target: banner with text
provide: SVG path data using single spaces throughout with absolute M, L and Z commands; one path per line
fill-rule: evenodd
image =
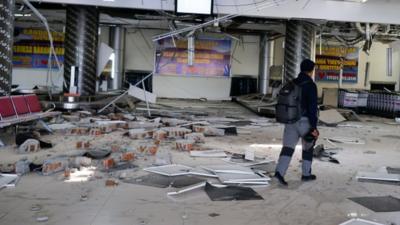
M 175 44 L 171 38 L 162 40 L 158 42 L 158 48 L 156 56 L 156 74 L 161 75 L 196 76 L 207 77 L 230 77 L 230 71 L 231 39 L 222 39 L 203 37 L 195 38 L 193 66 L 188 64 L 188 44 L 187 40 L 175 40 Z
M 321 55 L 320 52 L 319 47 L 317 47 L 316 63 L 315 80 L 318 81 L 337 82 L 339 79 L 340 69 L 343 64 L 343 71 L 342 82 L 347 83 L 358 83 L 358 48 L 353 47 L 331 46 L 323 46 L 322 48 Z M 348 56 L 352 55 L 352 57 Z
M 47 31 L 45 29 L 33 28 L 15 28 L 14 36 L 13 57 L 13 66 L 21 68 L 48 68 L 48 62 L 50 49 L 50 45 Z M 64 34 L 61 32 L 51 32 L 53 39 L 53 43 L 58 60 L 62 64 L 64 60 Z M 53 55 L 52 60 L 52 68 L 57 68 L 56 62 Z

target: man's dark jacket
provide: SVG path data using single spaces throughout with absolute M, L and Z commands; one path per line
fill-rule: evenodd
M 302 100 L 301 102 L 304 112 L 302 116 L 304 116 L 308 118 L 312 129 L 316 129 L 317 128 L 318 116 L 318 110 L 317 99 L 318 101 L 317 87 L 313 80 L 312 80 L 310 76 L 305 73 L 302 72 L 298 75 L 299 76 L 292 81 L 297 84 L 302 84 Z

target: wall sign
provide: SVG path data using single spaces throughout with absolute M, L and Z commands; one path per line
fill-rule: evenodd
M 47 31 L 45 29 L 33 28 L 15 28 L 14 37 L 15 42 L 13 48 L 13 66 L 21 68 L 48 68 L 48 61 L 50 49 L 50 45 Z M 60 32 L 52 32 L 53 43 L 59 62 L 63 64 L 64 58 L 64 34 Z M 57 68 L 56 62 L 53 55 L 52 60 L 52 68 Z
M 342 83 L 358 83 L 358 48 L 353 47 L 331 46 L 323 46 L 321 54 L 320 55 L 319 45 L 317 48 L 315 78 L 316 81 L 325 82 L 338 82 L 339 78 L 340 70 L 341 65 L 343 65 L 343 72 Z M 348 59 L 350 55 L 352 59 Z
M 222 39 L 203 37 L 196 37 L 194 51 L 194 61 L 192 66 L 188 65 L 188 45 L 187 40 L 175 40 L 176 48 L 174 45 L 173 40 L 169 38 L 158 41 L 158 49 L 156 53 L 156 74 L 161 75 L 195 76 L 208 77 L 230 77 L 231 59 L 230 60 L 231 51 L 231 39 Z

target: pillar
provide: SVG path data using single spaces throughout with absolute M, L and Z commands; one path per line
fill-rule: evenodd
M 90 96 L 95 94 L 96 86 L 97 54 L 98 33 L 99 15 L 97 8 L 90 6 L 83 6 L 69 5 L 67 8 L 67 14 L 65 44 L 64 80 L 67 86 L 63 88 L 65 93 L 70 93 L 71 71 L 74 75 L 73 86 L 76 86 L 76 91 L 78 95 L 85 96 Z M 74 67 L 75 71 L 70 70 Z
M 15 4 L 14 0 L 3 0 L 0 4 L 0 93 L 3 93 L 7 95 L 10 94 L 11 90 L 12 78 L 11 80 L 12 72 L 12 66 L 13 44 L 14 17 L 13 11 Z
M 122 89 L 124 77 L 124 59 L 125 37 L 125 28 L 124 28 L 120 26 L 110 27 L 110 45 L 114 50 L 114 60 L 112 65 L 111 80 L 108 85 L 108 89 L 113 90 L 118 90 Z
M 284 83 L 296 78 L 300 71 L 300 65 L 303 59 L 313 59 L 312 53 L 314 48 L 315 31 L 315 27 L 311 24 L 305 21 L 301 21 L 291 20 L 286 23 L 285 47 L 284 60 Z
M 265 95 L 268 93 L 269 84 L 270 76 L 270 67 L 272 66 L 273 52 L 273 41 L 269 41 L 268 39 L 268 35 L 264 34 L 260 34 L 260 44 L 259 65 L 259 70 L 258 85 L 258 89 L 260 94 Z

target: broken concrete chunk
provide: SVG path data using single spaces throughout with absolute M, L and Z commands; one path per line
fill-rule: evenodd
M 223 129 L 219 129 L 214 127 L 207 126 L 193 125 L 193 131 L 197 133 L 202 133 L 206 136 L 223 136 L 225 135 L 225 131 Z
M 102 163 L 103 163 L 103 167 L 106 169 L 110 169 L 115 166 L 115 163 L 114 158 L 106 158 L 108 159 L 104 159 Z
M 74 163 L 76 167 L 78 167 L 82 166 L 86 167 L 90 166 L 92 162 L 91 158 L 85 157 L 77 157 L 74 159 Z
M 69 163 L 67 158 L 59 157 L 61 158 L 54 158 L 45 160 L 42 167 L 42 171 L 43 175 L 49 175 L 62 171 L 64 171 L 66 167 L 67 168 Z
M 91 147 L 90 141 L 78 141 L 76 144 L 76 148 L 79 149 L 86 149 L 90 148 L 90 145 Z
M 158 147 L 157 145 L 149 143 L 141 143 L 140 145 L 139 143 L 138 149 L 137 147 L 138 152 L 144 153 L 152 155 L 155 155 L 157 153 Z
M 185 134 L 185 139 L 192 140 L 193 140 L 197 143 L 205 143 L 205 137 L 203 133 L 191 133 L 189 134 Z
M 67 135 L 87 135 L 89 132 L 89 128 L 85 127 L 75 127 L 77 128 L 73 128 L 67 131 Z
M 130 129 L 128 132 L 130 138 L 135 139 L 142 139 L 149 138 L 153 136 L 153 131 L 148 131 L 144 129 Z
M 170 127 L 175 127 L 179 125 L 181 125 L 187 123 L 187 121 L 174 118 L 162 118 L 161 120 L 164 125 Z
M 194 140 L 187 139 L 189 140 L 177 140 L 176 143 L 176 149 L 183 151 L 191 151 L 193 148 L 193 146 L 195 142 Z
M 319 121 L 328 126 L 335 126 L 339 123 L 346 121 L 346 120 L 338 111 L 334 109 L 331 109 L 329 110 L 320 111 L 319 114 Z
M 153 132 L 153 139 L 158 140 L 163 140 L 167 138 L 167 133 L 168 135 L 167 131 L 163 130 L 157 130 Z
M 106 179 L 105 185 L 108 187 L 113 187 L 118 185 L 120 183 L 116 180 L 112 179 L 108 179 L 107 181 Z
M 192 131 L 189 129 L 178 127 L 167 127 L 162 129 L 167 132 L 167 136 L 170 138 L 182 138 L 187 134 L 191 133 Z
M 34 139 L 27 139 L 24 143 L 19 146 L 17 150 L 17 153 L 22 154 L 36 152 L 40 150 L 40 142 L 38 140 Z
M 99 136 L 103 134 L 103 133 L 100 128 L 91 128 L 89 131 L 89 135 L 92 136 Z
M 160 127 L 161 124 L 159 123 L 148 122 L 142 121 L 131 121 L 133 122 L 128 122 L 128 128 L 131 129 L 143 128 L 144 129 L 154 129 Z
M 132 161 L 134 161 L 135 157 L 135 156 L 134 152 L 124 152 L 126 153 L 122 153 L 121 157 L 121 161 L 127 162 Z

